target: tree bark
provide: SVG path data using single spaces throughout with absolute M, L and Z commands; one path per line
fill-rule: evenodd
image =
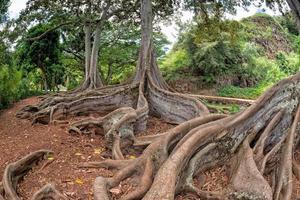
M 295 18 L 296 18 L 297 26 L 299 34 L 300 34 L 300 4 L 299 0 L 287 0 L 287 2 L 290 8 L 294 14 Z
M 88 78 L 89 73 L 90 69 L 91 55 L 91 25 L 90 23 L 86 23 L 84 26 L 85 40 L 85 80 L 89 79 Z
M 103 86 L 97 66 L 98 62 L 99 53 L 100 45 L 101 27 L 101 23 L 99 23 L 96 25 L 96 29 L 94 35 L 94 39 L 93 46 L 91 54 L 90 65 L 90 70 L 89 75 L 91 79 L 91 87 L 93 88 L 97 88 Z

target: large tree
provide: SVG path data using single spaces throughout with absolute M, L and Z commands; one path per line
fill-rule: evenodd
M 137 6 L 136 1 L 105 0 L 90 1 L 88 0 L 83 1 L 71 0 L 66 1 L 56 0 L 52 1 L 44 0 L 29 0 L 26 5 L 26 9 L 22 11 L 18 20 L 16 21 L 20 29 L 25 26 L 29 25 L 33 22 L 51 22 L 53 26 L 49 30 L 38 36 L 33 38 L 28 38 L 28 40 L 38 40 L 42 38 L 50 31 L 67 26 L 74 27 L 74 32 L 76 27 L 83 27 L 84 32 L 84 36 L 83 40 L 85 44 L 85 78 L 82 86 L 77 90 L 94 89 L 103 86 L 103 84 L 97 67 L 99 52 L 101 38 L 101 34 L 106 24 L 110 20 L 117 20 L 133 17 L 134 19 L 135 12 L 134 12 Z
M 267 91 L 249 108 L 232 116 L 209 114 L 208 110 L 198 101 L 185 95 L 170 92 L 168 86 L 163 80 L 158 69 L 153 49 L 152 20 L 152 7 L 151 0 L 141 0 L 142 35 L 141 46 L 135 79 L 132 84 L 104 88 L 88 92 L 84 96 L 68 97 L 68 103 L 54 104 L 50 101 L 43 102 L 36 107 L 27 107 L 22 113 L 39 112 L 34 114 L 34 121 L 46 123 L 72 115 L 110 110 L 115 110 L 104 117 L 87 119 L 71 124 L 70 131 L 81 132 L 85 131 L 93 126 L 102 126 L 114 159 L 101 162 L 86 163 L 83 167 L 110 167 L 118 170 L 112 178 L 97 177 L 94 184 L 94 200 L 111 200 L 109 190 L 118 185 L 124 180 L 137 180 L 138 186 L 131 192 L 122 196 L 122 199 L 173 200 L 176 194 L 185 191 L 193 192 L 201 198 L 214 199 L 291 199 L 292 195 L 293 161 L 293 153 L 297 146 L 300 139 L 299 135 L 300 105 L 299 99 L 300 91 L 300 73 L 280 82 Z M 15 163 L 10 164 L 6 169 L 3 177 L 1 194 L 7 199 L 17 199 L 16 186 L 19 179 L 33 164 L 50 151 L 41 150 L 32 154 Z M 223 193 L 218 193 L 203 191 L 195 187 L 193 179 L 195 175 L 224 164 L 228 164 L 230 168 L 229 184 Z M 136 137 L 135 133 L 145 129 L 148 114 L 153 114 L 165 120 L 179 125 L 165 133 L 153 136 Z M 139 146 L 147 147 L 141 156 L 133 160 L 124 160 L 122 148 L 130 148 L 131 143 L 127 143 L 128 140 Z M 41 199 L 46 196 L 54 198 L 61 197 L 59 193 L 49 186 L 44 188 L 35 195 L 33 199 Z M 294 162 L 294 172 L 299 175 L 299 166 Z M 271 177 L 271 181 L 267 181 L 267 177 Z
M 44 88 L 45 92 L 54 88 L 51 87 L 55 85 L 60 82 L 56 81 L 52 82 L 52 78 L 57 78 L 57 76 L 55 77 L 54 69 L 59 63 L 59 58 L 61 53 L 59 41 L 59 37 L 60 33 L 56 30 L 49 32 L 41 39 L 39 40 L 34 40 L 32 41 L 24 39 L 19 42 L 16 48 L 17 56 L 17 64 L 24 72 L 28 73 L 32 71 L 37 68 L 40 70 L 42 77 Z M 43 33 L 48 29 L 48 24 L 39 24 L 29 29 L 29 30 L 25 37 L 34 37 L 38 36 Z

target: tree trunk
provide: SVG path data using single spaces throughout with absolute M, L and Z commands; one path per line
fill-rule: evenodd
M 46 72 L 47 73 L 45 68 L 42 64 L 41 69 L 42 76 L 44 87 L 44 89 L 47 93 L 49 89 L 48 85 L 47 78 Z
M 290 8 L 294 14 L 294 15 L 296 19 L 298 29 L 299 35 L 300 33 L 300 4 L 299 0 L 287 0 L 287 2 Z
M 91 87 L 93 88 L 97 88 L 103 86 L 97 66 L 98 62 L 99 51 L 100 47 L 101 26 L 101 25 L 99 22 L 96 26 L 96 29 L 94 35 L 94 39 L 93 46 L 91 54 L 90 65 L 90 69 L 89 74 L 91 81 Z
M 173 91 L 167 84 L 163 78 L 157 65 L 156 55 L 155 55 L 153 43 L 153 20 L 152 5 L 151 1 L 147 0 L 141 0 L 141 26 L 142 30 L 141 37 L 141 45 L 137 67 L 136 75 L 135 76 L 134 81 L 137 82 L 143 77 L 143 73 L 145 73 L 145 71 L 149 71 L 153 80 L 158 87 L 162 89 Z
M 91 25 L 90 23 L 86 23 L 84 26 L 85 40 L 85 82 L 88 78 L 90 69 L 91 51 Z
M 106 84 L 109 85 L 111 81 L 113 72 L 112 66 L 113 68 L 112 63 L 109 63 L 108 66 L 108 70 L 106 78 Z
M 100 44 L 101 26 L 101 24 L 97 23 L 96 29 L 94 33 L 94 39 L 93 44 L 92 46 L 91 37 L 91 25 L 88 21 L 84 26 L 85 38 L 85 78 L 83 83 L 80 88 L 76 89 L 75 92 L 87 90 L 85 89 L 96 89 L 102 87 L 103 85 L 99 71 L 97 67 Z

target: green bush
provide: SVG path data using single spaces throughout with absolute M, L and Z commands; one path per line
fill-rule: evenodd
M 15 100 L 19 98 L 20 95 L 18 89 L 20 85 L 22 74 L 19 72 L 15 70 L 10 69 L 7 65 L 2 65 L 4 66 L 0 66 L 0 81 L 1 79 L 0 86 L 0 109 L 7 107 L 7 106 Z
M 228 85 L 229 86 L 225 86 L 220 89 L 219 88 L 218 94 L 219 96 L 230 97 L 238 98 L 251 99 L 255 99 L 263 93 L 268 86 L 264 85 L 262 85 L 255 87 L 241 88 L 236 86 Z
M 190 66 L 191 61 L 186 50 L 181 48 L 178 48 L 180 49 L 170 51 L 160 62 L 159 65 L 163 74 L 163 75 L 166 80 L 170 80 L 174 79 L 177 74 L 177 73 L 179 70 Z
M 15 69 L 6 65 L 2 65 L 0 68 L 0 109 L 6 108 L 12 103 L 29 96 L 37 95 L 42 93 L 37 90 L 32 90 L 30 89 L 30 85 L 28 77 L 22 78 L 22 72 Z
M 252 59 L 257 53 L 257 51 L 249 48 L 244 50 L 242 46 L 238 44 L 232 44 L 227 41 L 220 40 L 216 42 L 210 43 L 205 43 L 200 46 L 192 57 L 192 66 L 197 75 L 201 75 L 205 81 L 210 83 L 214 82 L 217 77 L 225 75 L 237 75 L 242 78 L 250 78 L 257 79 L 257 74 L 252 73 L 254 68 L 253 64 Z

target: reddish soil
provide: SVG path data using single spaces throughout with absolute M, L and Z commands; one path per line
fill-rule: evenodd
M 83 136 L 69 134 L 67 130 L 68 124 L 44 125 L 37 124 L 32 126 L 29 120 L 22 120 L 15 117 L 17 111 L 26 105 L 38 103 L 38 97 L 33 97 L 17 103 L 11 108 L 0 113 L 0 146 L 1 150 L 0 165 L 0 179 L 6 165 L 17 160 L 31 152 L 41 149 L 49 149 L 54 151 L 53 158 L 43 161 L 25 176 L 24 180 L 19 185 L 18 190 L 22 199 L 29 199 L 39 189 L 47 183 L 52 183 L 69 199 L 84 200 L 93 199 L 92 194 L 92 187 L 94 180 L 97 176 L 103 176 L 107 177 L 111 176 L 115 173 L 106 169 L 81 169 L 77 167 L 82 163 L 88 161 L 99 161 L 105 159 L 110 158 L 110 153 L 105 147 L 105 141 L 101 135 L 81 135 Z M 225 172 L 225 168 L 221 167 L 209 171 L 205 173 L 205 181 L 202 189 L 210 191 L 222 191 L 227 184 L 228 180 Z M 170 129 L 174 125 L 167 124 L 160 120 L 153 117 L 149 119 L 148 129 L 144 132 L 140 135 L 158 134 Z M 135 184 L 130 184 L 127 179 L 117 187 L 111 190 L 115 199 L 128 192 L 134 189 Z M 179 194 L 175 200 L 191 199 L 190 200 L 200 199 L 190 194 Z M 126 154 L 127 159 L 133 159 L 142 153 L 134 149 Z M 294 188 L 294 196 L 300 196 L 300 184 L 295 179 L 296 185 Z M 201 177 L 195 177 L 195 184 L 201 184 Z M 300 152 L 294 156 L 300 162 Z

